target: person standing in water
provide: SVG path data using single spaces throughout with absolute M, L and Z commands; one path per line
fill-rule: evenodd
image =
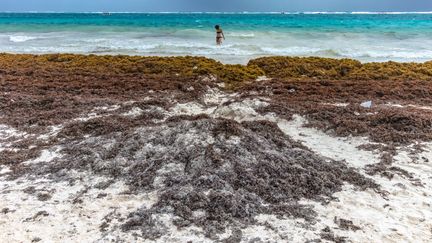
M 223 41 L 222 40 L 222 39 L 225 40 L 225 37 L 223 31 L 220 27 L 221 26 L 217 25 L 215 26 L 216 32 L 216 41 L 217 45 L 221 45 Z

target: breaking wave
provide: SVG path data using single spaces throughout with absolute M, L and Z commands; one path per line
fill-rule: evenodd
M 10 36 L 9 39 L 10 42 L 21 43 L 19 42 L 24 42 L 37 39 L 37 37 L 28 36 L 22 35 L 12 35 L 14 36 Z

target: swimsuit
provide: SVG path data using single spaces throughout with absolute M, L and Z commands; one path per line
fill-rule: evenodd
M 217 42 L 220 43 L 222 42 L 223 34 L 222 35 L 223 31 L 220 29 L 215 32 L 217 33 L 216 38 Z
M 217 30 L 217 38 L 223 38 L 222 31 L 223 30 Z

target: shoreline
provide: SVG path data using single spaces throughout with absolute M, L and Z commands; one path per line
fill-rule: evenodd
M 129 11 L 124 12 L 120 11 L 121 12 L 98 11 L 78 12 L 46 11 L 26 11 L 22 12 L 10 11 L 3 11 L 2 13 L 57 13 L 61 14 L 64 13 L 101 14 L 105 13 L 120 14 L 278 14 L 295 15 L 299 15 L 303 14 L 307 15 L 324 14 L 350 14 L 357 15 L 378 14 L 382 15 L 401 14 L 432 14 L 432 11 L 409 11 L 405 12 L 397 11 L 378 11 L 374 12 L 374 11 L 370 12 L 366 11 L 363 12 L 359 11 L 349 12 L 351 11 L 329 12 L 323 11 L 287 12 L 282 11 L 278 12 L 275 11 L 271 12 L 250 12 L 246 11 L 242 12 L 189 12 L 185 11 L 175 12 L 133 12 L 135 11 L 127 12 Z
M 381 60 L 375 60 L 372 58 L 369 60 L 361 58 L 333 57 L 310 55 L 258 55 L 254 56 L 246 55 L 237 55 L 237 60 L 233 61 L 228 61 L 227 57 L 225 56 L 215 54 L 209 55 L 190 55 L 162 54 L 164 55 L 156 54 L 151 54 L 145 55 L 141 54 L 101 52 L 87 53 L 59 52 L 36 53 L 18 52 L 1 52 L 0 50 L 0 54 L 11 55 L 20 55 L 43 56 L 55 55 L 90 56 L 96 56 L 127 57 L 154 58 L 183 58 L 187 57 L 198 58 L 203 58 L 208 59 L 219 62 L 225 65 L 238 65 L 247 66 L 249 62 L 258 59 L 267 58 L 265 59 L 278 58 L 298 58 L 305 59 L 316 58 L 326 60 L 347 60 L 354 61 L 358 62 L 362 64 L 383 64 L 387 63 L 410 64 L 424 64 L 432 62 L 432 59 L 420 58 L 416 61 L 408 61 L 388 60 L 384 58 Z

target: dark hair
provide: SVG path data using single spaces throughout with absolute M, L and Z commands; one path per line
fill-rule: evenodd
M 216 24 L 215 29 L 219 29 L 220 27 L 221 26 L 217 25 Z

